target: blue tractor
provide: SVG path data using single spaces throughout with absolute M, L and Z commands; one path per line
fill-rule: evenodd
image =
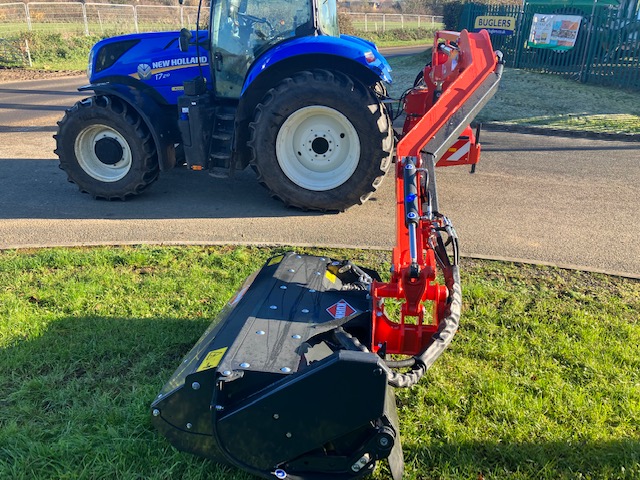
M 383 102 L 391 68 L 372 43 L 339 33 L 336 0 L 211 0 L 208 29 L 127 35 L 103 40 L 92 47 L 88 69 L 90 84 L 80 89 L 94 94 L 72 106 L 60 122 L 56 138 L 60 166 L 80 189 L 96 198 L 123 199 L 140 193 L 157 179 L 160 172 L 185 164 L 190 170 L 208 170 L 214 176 L 227 176 L 252 165 L 261 184 L 285 204 L 307 210 L 340 211 L 365 201 L 378 186 L 391 163 L 394 140 L 391 120 Z

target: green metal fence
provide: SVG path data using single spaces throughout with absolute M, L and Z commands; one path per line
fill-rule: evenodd
M 484 5 L 468 3 L 464 6 L 458 27 L 473 31 L 477 17 L 510 17 L 515 19 L 515 28 L 512 34 L 491 34 L 493 47 L 503 52 L 508 66 L 536 71 L 558 74 L 587 83 L 595 83 L 640 91 L 640 20 L 624 18 L 615 8 L 592 6 L 582 8 L 545 5 L 506 6 L 494 5 Z M 568 49 L 552 48 L 537 48 L 529 44 L 534 14 L 578 15 L 582 17 L 573 48 Z

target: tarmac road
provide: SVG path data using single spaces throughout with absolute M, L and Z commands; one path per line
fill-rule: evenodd
M 247 243 L 390 248 L 394 242 L 393 183 L 390 176 L 370 201 L 341 214 L 307 213 L 289 209 L 269 197 L 250 171 L 240 173 L 236 179 L 214 179 L 203 173 L 178 169 L 162 174 L 159 181 L 141 196 L 126 202 L 96 201 L 80 193 L 57 166 L 52 135 L 65 107 L 82 97 L 74 90 L 86 80 L 83 76 L 0 84 L 0 249 L 42 246 L 157 243 Z M 451 218 L 459 234 L 463 255 L 515 259 L 624 274 L 640 278 L 640 221 L 637 213 L 640 196 L 640 144 L 634 143 L 488 132 L 482 133 L 483 157 L 476 174 L 470 175 L 465 167 L 439 169 L 438 178 L 441 210 Z

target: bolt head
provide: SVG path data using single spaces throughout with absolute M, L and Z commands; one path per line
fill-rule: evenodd
M 291 338 L 296 339 L 301 339 L 301 335 L 296 334 L 291 336 L 293 337 Z
M 300 311 L 305 314 L 309 313 L 309 309 L 305 308 Z
M 160 415 L 160 413 L 161 413 L 159 409 L 153 409 L 152 413 L 154 417 L 156 417 Z
M 255 334 L 260 335 L 265 335 L 265 331 L 261 330 L 255 332 L 257 333 Z
M 250 366 L 250 364 L 246 362 L 241 362 L 239 366 L 242 368 L 249 368 Z
M 292 438 L 292 433 L 290 432 L 288 432 L 285 434 L 286 438 Z
M 195 390 L 199 390 L 200 388 L 200 384 L 197 382 L 193 382 L 192 385 L 192 389 Z
M 226 370 L 222 372 L 222 375 L 225 376 L 230 376 L 232 372 L 228 370 Z
M 191 429 L 193 427 L 192 423 L 187 423 L 186 426 L 187 429 Z
M 291 371 L 292 370 L 288 367 L 282 367 L 280 370 L 284 373 L 290 373 Z

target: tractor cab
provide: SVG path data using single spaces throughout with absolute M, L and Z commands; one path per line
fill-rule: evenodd
M 313 3 L 308 0 L 218 0 L 213 3 L 210 18 L 211 23 L 210 36 L 213 74 L 217 96 L 225 98 L 239 98 L 248 69 L 258 57 L 279 43 L 293 38 L 312 35 L 319 30 L 328 35 L 338 35 L 337 15 L 334 9 L 320 9 L 318 16 L 314 15 Z

